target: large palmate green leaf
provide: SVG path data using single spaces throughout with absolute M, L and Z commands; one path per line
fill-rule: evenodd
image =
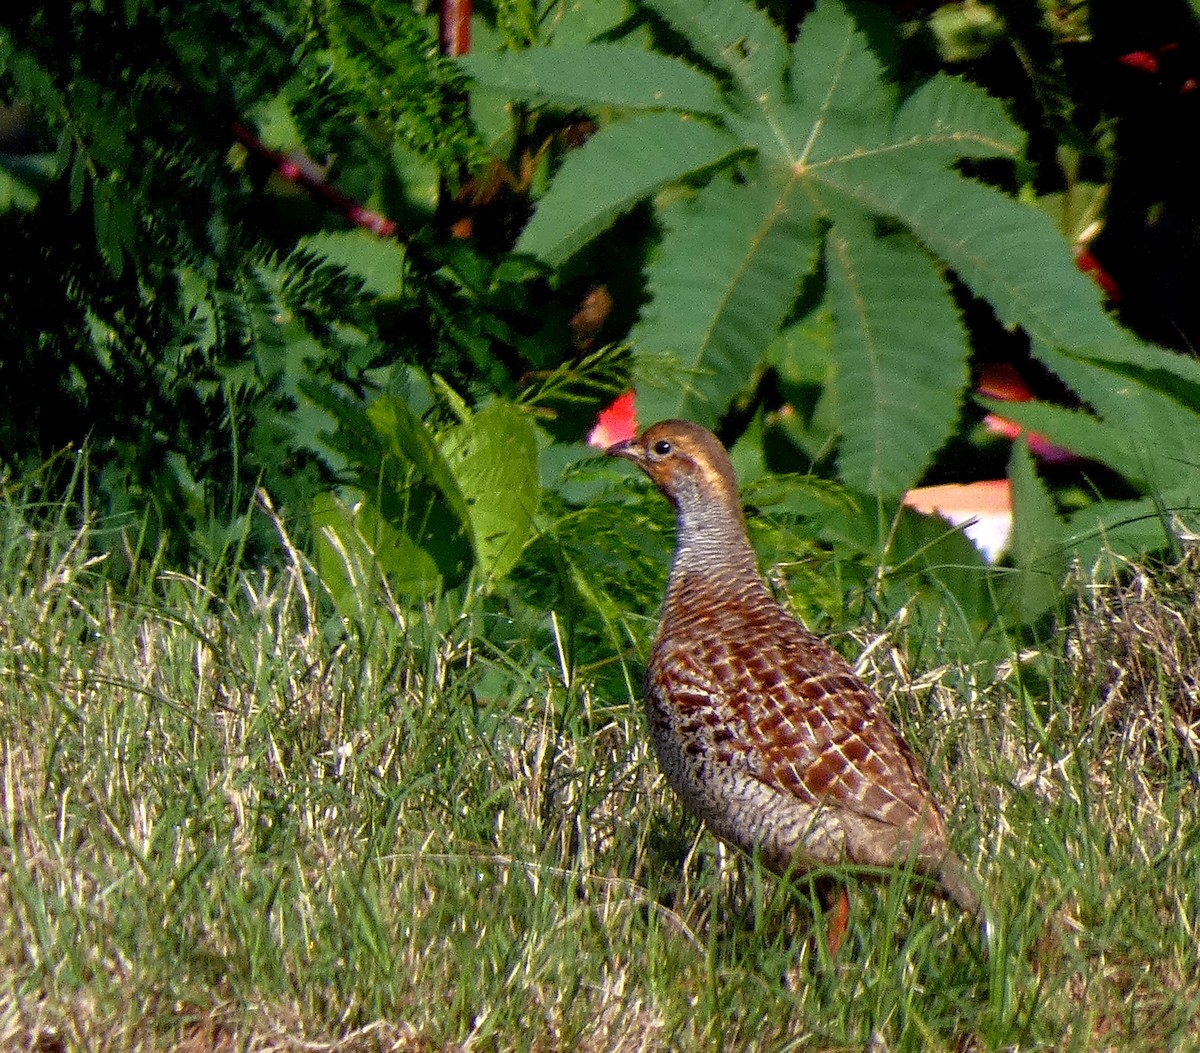
M 578 46 L 533 49 L 507 54 L 479 54 L 464 56 L 458 61 L 477 84 L 530 104 L 550 103 L 568 107 L 593 106 L 656 110 L 679 110 L 700 113 L 718 113 L 721 109 L 720 95 L 712 80 L 679 59 L 610 43 L 592 43 Z
M 833 335 L 835 367 L 831 381 L 839 420 L 857 422 L 854 428 L 845 428 L 839 461 L 843 477 L 853 487 L 864 492 L 898 494 L 911 487 L 929 456 L 929 435 L 948 435 L 957 417 L 962 392 L 968 380 L 965 341 L 941 273 L 926 252 L 902 231 L 881 238 L 854 214 L 847 221 L 836 220 L 829 233 L 826 250 L 829 279 L 829 301 L 838 323 Z
M 685 416 L 712 425 L 761 372 L 764 352 L 795 304 L 799 286 L 819 257 L 824 230 L 834 231 L 826 248 L 829 307 L 835 326 L 831 362 L 843 476 L 872 492 L 896 495 L 913 482 L 953 430 L 966 379 L 967 342 L 939 267 L 948 263 L 985 297 L 998 297 L 1004 320 L 1036 319 L 1064 293 L 1077 294 L 1081 280 L 1060 237 L 1039 213 L 957 173 L 957 158 L 1018 157 L 1023 139 L 998 102 L 979 89 L 947 77 L 936 77 L 902 101 L 847 10 L 836 0 L 820 0 L 792 46 L 764 14 L 742 0 L 649 0 L 649 5 L 716 74 L 707 93 L 679 58 L 662 65 L 660 98 L 647 89 L 655 69 L 641 58 L 621 62 L 629 83 L 597 88 L 596 70 L 522 54 L 477 60 L 478 77 L 532 99 L 601 99 L 604 105 L 679 111 L 642 114 L 610 124 L 565 162 L 517 246 L 558 264 L 582 247 L 618 214 L 670 182 L 695 181 L 721 166 L 730 167 L 697 193 L 662 206 L 663 240 L 647 274 L 650 300 L 632 334 L 639 402 L 644 417 Z M 1030 292 L 1029 256 L 1021 254 L 1022 238 L 1033 238 L 1044 298 Z M 879 220 L 890 220 L 913 234 L 873 244 Z M 1093 295 L 1094 333 L 1113 332 Z M 610 61 L 615 50 L 639 51 L 631 43 L 590 53 Z M 987 242 L 998 239 L 1014 248 L 991 255 Z M 1047 264 L 1047 238 L 1058 258 Z
M 812 269 L 818 244 L 816 216 L 793 180 L 773 173 L 753 173 L 739 185 L 727 178 L 715 179 L 692 200 L 680 201 L 662 212 L 666 230 L 659 259 L 650 266 L 649 278 L 657 293 L 632 334 L 642 381 L 639 393 L 641 412 L 648 418 L 679 416 L 712 421 L 745 383 L 761 357 L 762 349 L 793 302 L 800 279 Z
M 737 140 L 726 132 L 694 117 L 673 113 L 648 113 L 624 119 L 598 131 L 585 148 L 568 155 L 557 178 L 518 241 L 516 250 L 537 255 L 551 263 L 561 263 L 604 229 L 619 215 L 667 183 L 718 165 L 741 148 Z

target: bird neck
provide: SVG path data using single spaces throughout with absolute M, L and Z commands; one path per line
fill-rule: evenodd
M 690 500 L 691 495 L 683 494 L 677 504 L 677 542 L 672 567 L 672 577 L 720 578 L 725 581 L 745 579 L 761 583 L 754 552 L 748 539 L 741 511 L 734 494 L 731 500 L 698 499 Z

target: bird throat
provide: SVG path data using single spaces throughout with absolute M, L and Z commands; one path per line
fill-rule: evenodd
M 677 541 L 672 567 L 672 577 L 681 574 L 703 577 L 712 576 L 727 580 L 744 576 L 759 581 L 756 558 L 747 536 L 742 515 L 735 498 L 732 505 L 723 500 L 682 500 L 677 503 Z

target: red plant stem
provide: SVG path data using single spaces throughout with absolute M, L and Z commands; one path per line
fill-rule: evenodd
M 236 122 L 232 126 L 233 137 L 253 154 L 269 162 L 282 178 L 301 187 L 339 213 L 353 225 L 370 231 L 380 237 L 389 237 L 395 234 L 397 226 L 393 220 L 365 207 L 328 183 L 309 159 L 293 157 L 267 148 L 246 126 Z
M 439 40 L 442 54 L 449 57 L 465 55 L 470 51 L 470 23 L 472 11 L 472 0 L 441 0 L 439 11 Z

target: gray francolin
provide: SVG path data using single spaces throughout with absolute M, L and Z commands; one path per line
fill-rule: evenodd
M 912 866 L 933 878 L 964 911 L 977 916 L 980 902 L 961 860 L 948 849 L 945 822 L 919 762 L 888 719 L 880 701 L 836 651 L 808 631 L 774 599 L 759 574 L 744 525 L 735 476 L 727 452 L 712 433 L 687 421 L 667 420 L 649 427 L 640 436 L 608 447 L 608 454 L 630 460 L 646 473 L 676 508 L 677 542 L 659 627 L 646 674 L 645 699 L 656 755 L 668 783 L 721 840 L 759 856 L 764 865 L 780 873 L 845 862 L 880 867 Z M 828 931 L 831 950 L 843 934 L 849 905 L 843 893 Z

